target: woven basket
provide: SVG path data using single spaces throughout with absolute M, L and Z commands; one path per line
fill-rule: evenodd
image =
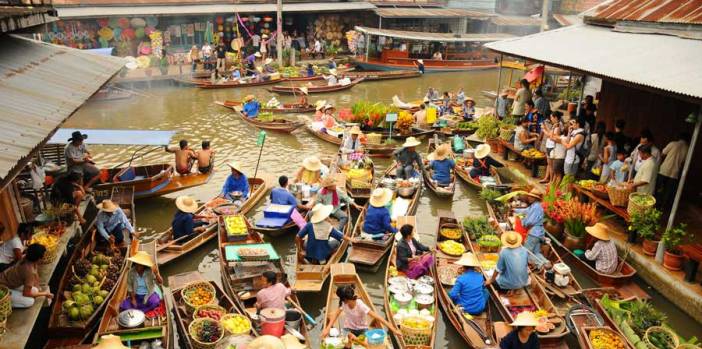
M 189 284 L 184 287 L 181 291 L 181 295 L 182 299 L 186 306 L 187 312 L 192 313 L 198 306 L 193 305 L 188 298 L 187 294 L 194 289 L 199 287 L 203 287 L 207 289 L 212 295 L 212 300 L 207 304 L 211 304 L 215 302 L 216 295 L 216 291 L 212 285 L 208 282 L 202 281 L 197 281 Z
M 378 133 L 370 133 L 366 135 L 367 140 L 367 144 L 380 144 L 382 139 L 382 135 Z
M 2 290 L 5 295 L 5 296 L 0 299 L 0 317 L 8 317 L 12 313 L 11 296 L 10 290 L 6 286 L 0 285 L 0 290 Z
M 647 329 L 643 337 L 643 341 L 649 349 L 658 349 L 658 347 L 654 346 L 650 340 L 650 337 L 655 333 L 662 334 L 666 337 L 667 347 L 677 348 L 679 344 L 679 340 L 676 334 L 670 330 L 664 327 L 658 326 L 654 326 Z
M 623 207 L 627 206 L 629 196 L 632 192 L 631 188 L 625 187 L 619 187 L 607 186 L 607 191 L 610 201 L 612 205 L 617 206 Z
M 41 264 L 49 264 L 53 262 L 57 258 L 58 252 L 58 240 L 59 238 L 55 235 L 44 232 L 40 232 L 33 235 L 32 241 L 38 240 L 39 237 L 43 237 L 47 236 L 52 239 L 54 239 L 54 243 L 50 246 L 46 246 L 46 251 L 42 259 L 38 262 Z
M 218 321 L 207 318 L 200 318 L 202 319 L 197 319 L 190 323 L 188 328 L 188 332 L 192 340 L 192 344 L 193 348 L 198 349 L 208 349 L 215 348 L 218 342 L 222 339 L 224 335 L 224 331 L 220 322 Z M 208 322 L 215 324 L 220 330 L 220 334 L 218 339 L 214 342 L 208 343 L 200 341 L 194 334 L 197 328 Z
M 196 315 L 198 314 L 200 310 L 215 310 L 219 312 L 220 314 L 220 321 L 223 316 L 227 314 L 227 310 L 219 305 L 215 304 L 207 304 L 197 307 L 193 313 L 193 319 L 196 320 L 194 319 L 205 318 L 201 316 Z
M 249 325 L 249 329 L 245 331 L 240 333 L 236 333 L 228 331 L 227 328 L 223 326 L 226 334 L 229 335 L 237 336 L 249 334 L 251 330 L 251 321 L 246 317 L 242 315 L 238 314 L 226 314 L 221 318 L 220 323 L 224 323 L 225 320 L 232 318 L 241 318 L 245 320 Z
M 408 327 L 404 325 L 404 320 L 400 325 L 400 329 L 403 335 L 404 341 L 406 345 L 411 346 L 425 346 L 430 344 L 431 340 L 432 328 L 433 324 L 431 322 L 429 328 L 421 330 Z M 422 319 L 423 321 L 427 321 L 421 318 L 417 317 L 417 319 Z M 405 319 L 410 319 L 413 317 L 409 317 Z
M 634 192 L 629 194 L 628 200 L 627 211 L 630 216 L 636 213 L 640 213 L 645 212 L 649 210 L 654 207 L 656 202 L 655 197 L 649 194 Z M 645 206 L 637 204 L 633 199 L 635 197 L 650 197 L 652 200 L 652 204 Z

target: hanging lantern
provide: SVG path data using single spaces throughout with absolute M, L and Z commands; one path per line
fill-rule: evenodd
M 119 27 L 118 17 L 110 17 L 109 20 L 109 26 L 113 28 L 113 29 Z
M 146 21 L 142 18 L 132 18 L 130 21 L 132 27 L 137 28 L 144 28 L 146 25 Z
M 129 28 L 130 22 L 128 18 L 123 17 L 118 19 L 118 25 L 123 29 Z
M 264 22 L 272 22 L 273 20 L 274 19 L 270 16 L 266 16 L 264 17 L 263 18 Z
M 145 35 L 144 28 L 138 28 L 135 30 L 135 34 L 136 38 L 140 39 L 144 37 Z
M 215 19 L 216 24 L 223 24 L 224 22 L 224 20 L 222 16 L 220 16 L 216 17 L 216 21 Z
M 158 23 L 158 18 L 156 17 L 148 17 L 147 16 L 146 21 L 147 26 L 152 27 L 156 27 Z
M 113 30 L 113 38 L 116 40 L 120 40 L 122 32 L 122 29 L 118 27 L 114 29 Z
M 157 30 L 155 29 L 157 28 L 150 26 L 148 28 L 147 26 L 144 30 L 145 35 L 150 35 Z

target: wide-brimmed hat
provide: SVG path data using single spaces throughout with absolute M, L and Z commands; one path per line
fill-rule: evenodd
M 516 327 L 523 326 L 527 326 L 534 327 L 539 325 L 539 322 L 534 313 L 529 311 L 523 311 L 517 315 L 514 321 L 509 325 Z
M 317 100 L 319 101 L 315 102 L 315 106 L 317 111 L 321 111 L 322 109 L 326 104 L 326 100 Z
M 440 161 L 446 159 L 448 156 L 451 150 L 450 146 L 448 143 L 444 143 L 438 147 L 428 156 L 428 160 L 436 160 Z
M 421 144 L 421 141 L 418 140 L 414 137 L 408 137 L 402 146 L 404 148 L 411 147 L 415 147 Z
M 88 134 L 84 134 L 79 131 L 75 131 L 73 132 L 72 132 L 71 136 L 68 140 L 68 141 L 72 141 L 76 139 L 79 139 L 84 140 L 88 138 Z
M 180 211 L 188 213 L 193 213 L 198 210 L 198 205 L 196 201 L 196 200 L 189 196 L 185 195 L 177 197 L 177 198 L 175 202 L 176 206 Z
M 323 112 L 329 109 L 335 110 L 336 109 L 333 105 L 329 104 L 327 104 L 322 107 L 321 111 L 323 111 Z
M 385 188 L 377 188 L 372 191 L 369 201 L 370 205 L 377 207 L 384 207 L 391 199 L 392 201 L 393 193 L 390 189 Z
M 120 337 L 115 335 L 110 334 L 108 335 L 104 335 L 100 337 L 99 343 L 92 349 L 128 349 L 130 348 L 122 344 Z
M 285 349 L 305 349 L 308 347 L 300 343 L 300 340 L 296 337 L 290 334 L 286 334 L 282 336 L 281 335 L 280 339 L 284 344 L 285 345 Z
M 237 171 L 240 173 L 242 173 L 241 166 L 237 161 L 229 161 L 225 164 L 232 169 L 236 170 Z
M 330 175 L 327 175 L 321 179 L 320 186 L 321 187 L 328 187 L 334 185 L 336 185 L 336 181 L 334 177 Z
M 522 245 L 522 236 L 518 233 L 514 231 L 507 231 L 501 235 L 501 242 L 504 247 L 509 248 L 516 248 Z
M 273 61 L 273 59 L 271 58 L 266 58 L 266 61 L 265 59 L 264 64 L 266 64 L 267 65 L 272 63 Z
M 247 102 L 252 100 L 255 99 L 255 96 L 251 94 L 244 97 L 244 102 Z
M 102 211 L 110 213 L 115 212 L 118 208 L 118 207 L 112 200 L 108 199 L 104 199 L 101 203 L 97 205 L 97 208 L 101 211 Z
M 322 168 L 321 167 L 322 164 L 320 160 L 317 156 L 311 156 L 304 159 L 303 160 L 302 165 L 306 170 L 313 171 L 318 171 Z
M 469 101 L 473 102 L 474 104 L 475 102 L 475 100 L 471 97 L 466 97 L 464 103 L 468 102 Z
M 308 95 L 308 88 L 306 87 L 302 87 L 298 88 L 299 92 L 304 93 L 302 94 Z
M 474 155 L 477 159 L 482 159 L 486 157 L 490 154 L 491 150 L 491 149 L 490 145 L 486 144 L 480 144 L 475 148 Z
M 423 100 L 423 103 L 429 103 L 430 101 L 430 99 L 429 98 L 425 96 Z
M 310 212 L 310 223 L 318 223 L 324 220 L 329 217 L 335 206 L 332 205 L 316 204 Z
M 475 255 L 471 252 L 467 252 L 462 255 L 460 259 L 452 263 L 454 264 L 469 267 L 479 267 L 480 263 Z
M 153 259 L 151 255 L 147 252 L 143 251 L 139 251 L 131 257 L 128 258 L 128 260 L 134 263 L 142 265 L 150 268 L 153 267 Z
M 349 134 L 361 135 L 362 133 L 361 128 L 360 130 L 359 126 L 354 126 L 350 128 Z
M 416 61 L 420 64 L 424 64 L 424 63 L 423 59 L 419 59 Z
M 263 335 L 256 338 L 252 341 L 245 347 L 248 349 L 287 349 L 284 343 L 280 338 L 270 335 Z
M 584 229 L 591 235 L 599 240 L 608 241 L 610 240 L 610 238 L 607 226 L 606 226 L 602 223 L 597 223 L 593 226 L 589 226 Z
M 542 194 L 538 189 L 534 188 L 535 189 L 531 189 L 528 193 L 525 193 L 526 196 L 529 196 L 537 199 L 538 200 L 542 199 Z
M 254 56 L 259 58 L 263 56 L 261 54 L 260 52 L 256 52 L 255 51 Z
M 329 72 L 330 74 L 336 76 L 337 74 L 337 70 L 335 69 L 330 69 Z

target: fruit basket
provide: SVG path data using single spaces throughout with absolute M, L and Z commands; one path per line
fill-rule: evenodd
M 0 285 L 0 317 L 5 316 L 3 317 L 8 317 L 12 313 L 11 298 L 10 290 L 6 286 Z
M 405 343 L 410 346 L 424 346 L 429 345 L 431 340 L 432 326 L 433 324 L 429 321 L 421 317 L 405 317 L 399 326 L 403 336 Z
M 215 304 L 206 304 L 198 307 L 196 309 L 193 313 L 193 319 L 205 318 L 209 318 L 217 321 L 221 320 L 223 316 L 227 314 L 227 310 L 219 305 Z
M 187 285 L 181 290 L 181 296 L 186 306 L 187 310 L 191 313 L 200 306 L 214 303 L 216 292 L 213 286 L 209 282 L 197 281 L 199 282 L 194 282 Z
M 649 210 L 654 207 L 656 203 L 656 199 L 652 195 L 643 193 L 634 192 L 630 194 L 629 193 L 627 211 L 630 216 L 636 213 L 641 213 Z
M 457 225 L 453 224 L 445 224 L 440 227 L 440 233 L 441 237 L 442 237 L 449 240 L 453 240 L 460 241 L 462 237 L 462 233 L 460 228 Z
M 248 318 L 242 315 L 238 314 L 225 314 L 220 321 L 226 333 L 226 334 L 235 336 L 248 334 L 251 330 L 252 327 L 251 322 Z
M 247 261 L 266 261 L 270 259 L 270 256 L 267 250 L 262 248 L 246 247 L 242 247 L 237 250 L 237 253 L 242 260 Z
M 214 348 L 224 335 L 224 331 L 220 322 L 207 318 L 200 318 L 191 322 L 188 328 L 188 332 L 192 340 L 193 349 L 209 349 Z
M 58 239 L 59 239 L 56 235 L 50 234 L 44 232 L 40 232 L 33 235 L 30 243 L 37 243 L 42 245 L 46 248 L 46 252 L 42 258 L 39 262 L 41 264 L 49 264 L 53 262 L 57 257 L 58 245 Z
M 462 255 L 466 251 L 465 246 L 459 243 L 452 240 L 449 240 L 439 243 L 439 249 L 444 253 L 451 256 L 455 256 L 457 257 Z
M 657 349 L 660 347 L 653 344 L 652 338 L 655 337 L 657 338 L 656 343 L 665 344 L 667 348 L 675 348 L 680 344 L 678 336 L 673 332 L 665 327 L 659 326 L 653 326 L 648 328 L 643 336 L 643 340 L 649 349 Z M 664 343 L 660 343 L 663 341 Z
M 618 185 L 616 186 L 607 186 L 606 188 L 610 201 L 612 205 L 617 206 L 623 207 L 628 205 L 629 196 L 632 192 L 632 188 L 631 190 L 627 185 Z

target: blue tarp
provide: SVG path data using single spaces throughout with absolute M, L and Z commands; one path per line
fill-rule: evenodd
M 145 130 L 119 130 L 97 129 L 74 129 L 60 128 L 48 142 L 50 144 L 66 144 L 74 131 L 78 130 L 88 135 L 85 144 L 101 145 L 124 145 L 157 146 L 168 145 L 175 131 Z

